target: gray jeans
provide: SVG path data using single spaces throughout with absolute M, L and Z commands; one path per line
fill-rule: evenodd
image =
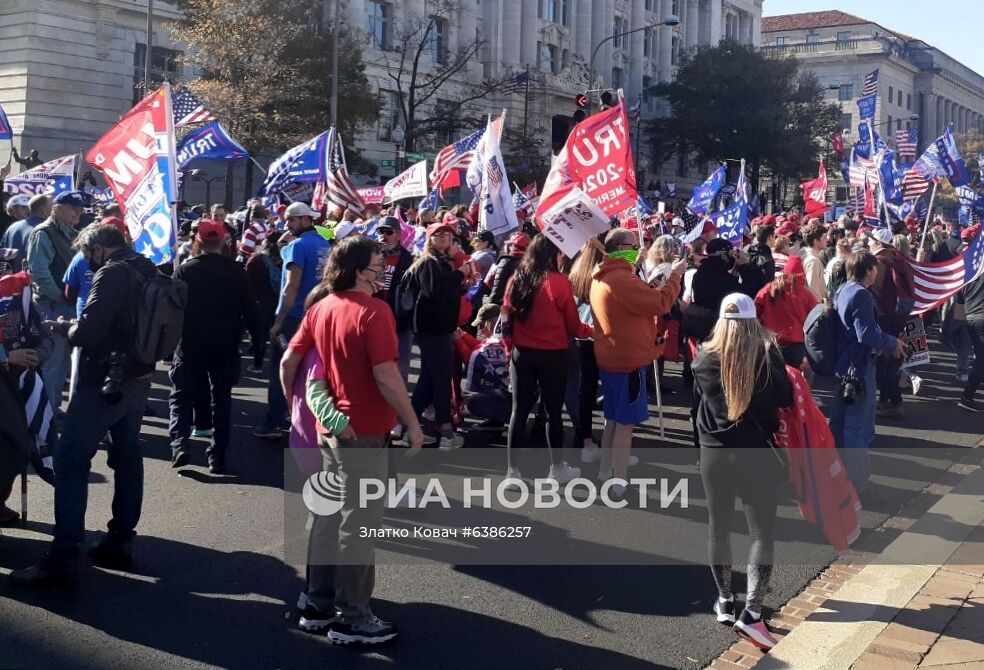
M 360 537 L 362 529 L 377 530 L 382 528 L 384 500 L 378 499 L 362 504 L 359 498 L 360 480 L 367 479 L 387 480 L 387 436 L 358 436 L 353 440 L 343 440 L 333 437 L 322 437 L 320 445 L 326 471 L 337 475 L 344 490 L 342 509 L 338 512 L 327 516 L 315 515 L 309 537 L 306 598 L 320 610 L 334 613 L 346 623 L 362 623 L 372 616 L 370 601 L 375 583 L 374 540 L 370 537 Z

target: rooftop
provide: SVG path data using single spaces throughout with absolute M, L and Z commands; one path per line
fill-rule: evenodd
M 910 41 L 915 39 L 900 32 L 888 29 L 872 21 L 838 10 L 808 12 L 767 17 L 763 17 L 761 33 L 786 32 L 790 31 L 867 24 L 877 25 L 888 33 L 894 34 L 902 40 Z

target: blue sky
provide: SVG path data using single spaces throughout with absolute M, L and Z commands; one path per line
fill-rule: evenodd
M 916 37 L 938 48 L 960 61 L 984 76 L 984 52 L 980 45 L 980 32 L 984 22 L 984 2 L 979 0 L 893 0 L 764 0 L 764 16 L 837 9 L 876 22 L 885 27 Z

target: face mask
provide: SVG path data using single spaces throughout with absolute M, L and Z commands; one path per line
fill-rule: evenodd
M 614 258 L 626 261 L 629 265 L 634 267 L 638 259 L 639 253 L 639 249 L 632 249 L 628 250 L 624 250 L 613 252 L 608 254 L 608 258 Z

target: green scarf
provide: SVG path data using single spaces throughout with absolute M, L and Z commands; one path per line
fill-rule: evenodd
M 614 258 L 626 261 L 631 267 L 635 267 L 639 254 L 639 249 L 631 249 L 629 250 L 625 250 L 613 252 L 606 255 L 610 258 Z

